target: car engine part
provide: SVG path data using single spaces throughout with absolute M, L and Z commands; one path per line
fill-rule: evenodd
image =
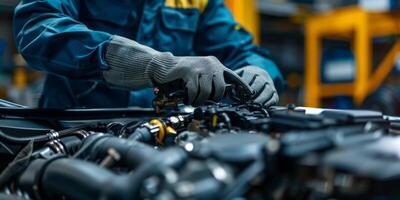
M 32 109 L 3 101 L 0 110 L 0 199 L 162 199 L 360 199 L 395 199 L 400 197 L 397 187 L 400 182 L 400 139 L 398 135 L 400 128 L 400 118 L 384 115 L 380 112 L 356 110 L 338 110 L 303 108 L 294 106 L 265 108 L 252 102 L 230 103 L 214 103 L 196 108 L 182 107 L 156 111 L 136 108 L 118 109 L 54 110 Z

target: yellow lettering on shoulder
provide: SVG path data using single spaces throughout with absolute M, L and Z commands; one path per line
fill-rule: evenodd
M 208 4 L 208 0 L 165 0 L 165 6 L 167 7 L 185 9 L 197 9 L 201 12 L 199 13 L 203 13 L 206 8 Z
M 234 27 L 235 30 L 241 30 L 242 28 L 243 27 L 239 24 L 236 24 Z

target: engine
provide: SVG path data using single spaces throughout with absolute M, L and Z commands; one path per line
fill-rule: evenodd
M 256 104 L 211 104 L 196 108 L 184 107 L 158 112 L 152 110 L 135 108 L 123 109 L 96 109 L 46 110 L 22 108 L 11 106 L 0 108 L 0 153 L 1 165 L 0 186 L 1 190 L 0 199 L 122 199 L 319 199 L 392 199 L 400 197 L 400 154 L 399 119 L 373 111 L 331 110 L 304 108 L 291 105 L 266 109 Z

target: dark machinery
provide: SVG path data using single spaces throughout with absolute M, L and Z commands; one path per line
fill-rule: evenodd
M 380 112 L 312 109 L 293 106 L 266 108 L 250 102 L 222 104 L 212 103 L 197 108 L 161 109 L 171 104 L 160 104 L 158 112 L 146 109 L 46 110 L 31 109 L 6 103 L 0 109 L 0 199 L 167 199 L 372 199 L 400 199 L 400 156 L 399 118 L 383 116 Z
M 400 109 L 399 105 L 400 101 L 400 89 L 398 86 L 384 85 L 383 85 L 375 92 L 366 98 L 364 102 L 363 103 L 362 108 L 367 109 L 377 110 L 381 111 L 386 114 L 391 115 L 396 115 L 400 113 Z

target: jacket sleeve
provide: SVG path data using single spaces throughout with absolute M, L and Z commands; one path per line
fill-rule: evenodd
M 198 30 L 195 41 L 195 50 L 198 55 L 215 55 L 223 64 L 232 69 L 237 69 L 248 65 L 252 65 L 260 67 L 267 71 L 273 79 L 276 87 L 279 90 L 283 89 L 284 81 L 279 70 L 272 60 L 269 57 L 268 53 L 254 45 L 252 36 L 237 23 L 225 5 L 223 0 L 211 0 L 208 4 L 204 12 L 201 17 Z
M 104 32 L 91 30 L 86 26 L 78 21 L 79 4 L 79 0 L 21 0 L 14 13 L 14 34 L 18 50 L 23 56 L 30 67 L 40 70 L 74 79 L 101 79 L 101 69 L 107 69 L 107 65 L 104 59 L 103 51 L 106 47 L 112 36 Z

